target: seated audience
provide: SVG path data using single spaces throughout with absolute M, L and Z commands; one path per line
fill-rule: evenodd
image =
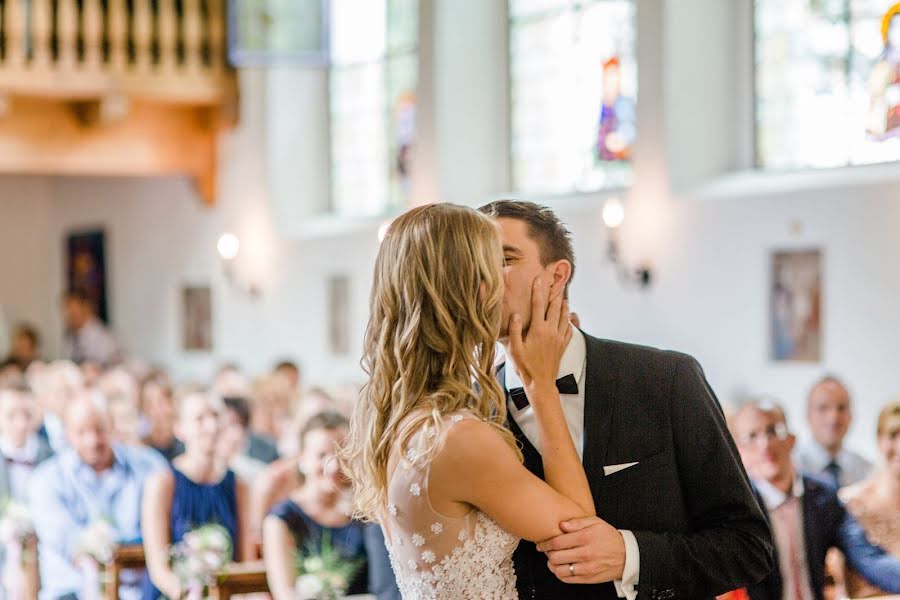
M 143 443 L 159 452 L 170 462 L 184 451 L 184 445 L 174 434 L 176 415 L 175 402 L 171 385 L 167 376 L 161 371 L 153 371 L 144 378 L 140 390 L 140 406 L 144 422 Z
M 154 600 L 163 595 L 169 598 L 181 598 L 186 591 L 170 565 L 171 545 L 177 543 L 190 531 L 205 524 L 214 523 L 226 527 L 231 537 L 234 560 L 245 560 L 252 555 L 251 539 L 247 531 L 247 487 L 223 462 L 217 451 L 218 437 L 221 431 L 223 404 L 215 395 L 206 392 L 190 391 L 179 399 L 175 434 L 184 441 L 186 451 L 172 461 L 170 467 L 148 478 L 142 509 L 142 527 L 144 548 L 149 577 L 144 586 L 143 599 Z
M 803 472 L 825 478 L 833 483 L 837 488 L 858 482 L 868 476 L 872 467 L 869 461 L 844 446 L 844 440 L 852 421 L 851 404 L 851 397 L 845 385 L 834 376 L 825 376 L 811 388 L 808 398 L 807 419 L 813 439 L 797 449 L 795 460 L 799 469 Z
M 81 371 L 73 362 L 63 360 L 35 369 L 33 365 L 28 372 L 29 385 L 35 394 L 38 405 L 42 412 L 43 424 L 38 434 L 45 438 L 57 454 L 66 448 L 68 444 L 62 416 L 67 406 L 75 397 L 83 392 L 85 387 Z
M 92 362 L 103 368 L 116 364 L 122 359 L 122 353 L 118 343 L 110 331 L 99 319 L 86 292 L 77 288 L 69 291 L 64 295 L 62 307 L 66 328 L 66 344 L 65 357 L 75 363 Z
M 297 396 L 292 390 L 288 380 L 280 375 L 270 375 L 259 378 L 254 384 L 251 402 L 251 430 L 260 436 L 268 439 L 275 443 L 281 438 L 285 425 L 291 422 Z
M 42 586 L 41 599 L 75 598 L 82 595 L 86 572 L 80 565 L 87 559 L 83 552 L 84 532 L 101 521 L 106 521 L 113 529 L 117 543 L 132 543 L 140 539 L 140 504 L 146 478 L 165 467 L 165 462 L 157 453 L 145 448 L 112 445 L 110 441 L 110 419 L 103 400 L 98 394 L 81 391 L 65 404 L 64 425 L 70 447 L 42 463 L 33 474 L 29 487 L 29 497 L 39 543 L 39 558 Z M 121 598 L 136 598 L 140 591 L 126 574 L 120 592 Z
M 100 377 L 97 386 L 106 401 L 111 420 L 111 437 L 114 444 L 142 445 L 139 429 L 140 417 L 138 406 L 138 399 L 139 395 L 137 383 L 130 373 L 121 367 L 104 372 Z
M 895 557 L 900 558 L 900 399 L 887 405 L 880 413 L 877 424 L 877 443 L 884 463 L 867 479 L 855 485 L 843 489 L 840 494 L 850 512 L 865 530 L 868 538 L 883 547 Z M 852 599 L 886 595 L 887 591 L 872 586 L 857 572 L 850 570 L 844 579 L 848 594 Z
M 788 429 L 784 411 L 775 403 L 765 400 L 754 400 L 740 407 L 731 418 L 730 425 L 743 461 L 769 519 L 775 543 L 777 569 L 760 583 L 747 589 L 751 600 L 779 600 L 786 598 L 801 600 L 823 600 L 825 585 L 825 561 L 827 550 L 838 547 L 846 556 L 849 564 L 871 583 L 885 588 L 891 593 L 900 593 L 900 562 L 869 541 L 859 524 L 838 499 L 836 489 L 826 482 L 816 478 L 798 474 L 790 455 L 796 440 Z
M 222 431 L 220 438 L 221 453 L 224 460 L 235 473 L 248 483 L 252 483 L 256 478 L 277 455 L 273 444 L 267 440 L 254 435 L 249 429 L 250 413 L 247 401 L 239 397 L 225 397 L 224 402 L 224 409 Z
M 301 449 L 298 465 L 304 476 L 304 482 L 292 492 L 288 499 L 276 505 L 265 519 L 263 531 L 263 552 L 270 589 L 274 600 L 289 600 L 293 598 L 297 571 L 295 567 L 295 552 L 312 548 L 317 552 L 321 550 L 323 538 L 327 536 L 333 548 L 349 561 L 358 561 L 359 568 L 346 589 L 347 594 L 366 593 L 368 579 L 364 530 L 365 526 L 349 519 L 347 501 L 348 483 L 339 470 L 336 453 L 348 430 L 348 420 L 336 413 L 324 413 L 311 418 L 301 435 Z
M 0 387 L 0 455 L 0 498 L 9 498 L 25 503 L 28 498 L 28 486 L 34 469 L 42 462 L 52 456 L 52 451 L 46 440 L 37 435 L 36 407 L 29 391 L 23 387 Z
M 284 378 L 287 382 L 294 395 L 299 395 L 302 389 L 301 382 L 301 374 L 300 369 L 297 363 L 289 360 L 284 360 L 277 363 L 273 371 L 273 374 Z
M 29 325 L 24 323 L 18 325 L 14 331 L 10 353 L 4 361 L 0 362 L 0 368 L 13 365 L 19 368 L 23 374 L 33 362 L 40 359 L 40 339 L 36 329 Z
M 336 408 L 336 403 L 334 398 L 322 388 L 314 387 L 298 397 L 290 420 L 282 425 L 280 438 L 278 442 L 278 453 L 283 456 L 296 456 L 299 452 L 299 445 L 300 433 L 309 419 L 318 413 L 331 411 L 342 412 Z

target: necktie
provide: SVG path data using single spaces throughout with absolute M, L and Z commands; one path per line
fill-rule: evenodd
M 841 467 L 834 459 L 825 466 L 825 472 L 836 488 L 840 488 L 841 486 L 840 480 L 841 472 Z
M 577 381 L 572 373 L 556 380 L 556 387 L 561 394 L 578 394 L 578 388 Z M 522 410 L 529 405 L 526 393 L 522 387 L 513 388 L 508 391 L 509 396 L 518 410 Z
M 803 593 L 801 561 L 806 559 L 800 555 L 797 537 L 800 532 L 799 518 L 801 514 L 799 498 L 791 497 L 780 509 L 781 521 L 787 535 L 790 564 L 790 573 L 792 596 L 795 600 L 803 600 L 805 597 Z

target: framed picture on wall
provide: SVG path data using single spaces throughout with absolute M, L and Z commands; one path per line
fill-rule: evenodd
M 77 289 L 83 291 L 87 296 L 98 316 L 104 323 L 109 323 L 109 309 L 107 299 L 107 272 L 105 252 L 105 232 L 101 229 L 70 232 L 66 237 L 66 281 L 67 289 Z
M 329 277 L 327 284 L 328 338 L 330 352 L 335 355 L 345 355 L 349 353 L 349 331 L 350 323 L 349 311 L 350 307 L 349 300 L 349 279 L 345 274 Z
M 822 298 L 823 254 L 820 249 L 793 249 L 773 251 L 771 257 L 769 295 L 770 319 L 770 358 L 775 361 L 794 361 L 819 362 L 822 358 Z
M 183 286 L 182 291 L 182 347 L 186 351 L 208 352 L 212 350 L 212 313 L 211 290 L 209 286 Z

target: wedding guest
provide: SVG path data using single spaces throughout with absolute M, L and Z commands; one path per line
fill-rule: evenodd
M 81 371 L 72 361 L 61 360 L 38 368 L 30 367 L 28 373 L 28 382 L 35 395 L 38 405 L 42 412 L 43 424 L 38 434 L 46 439 L 55 452 L 59 453 L 68 446 L 68 442 L 62 417 L 67 406 L 76 396 L 84 391 L 85 387 Z
M 795 469 L 791 455 L 796 440 L 787 427 L 784 410 L 774 402 L 767 400 L 751 400 L 738 409 L 731 420 L 730 425 L 742 458 L 768 517 L 774 538 L 777 568 L 759 584 L 747 588 L 751 600 L 779 600 L 786 598 L 801 600 L 823 600 L 825 585 L 825 560 L 827 551 L 833 547 L 839 548 L 852 566 L 870 582 L 885 588 L 891 593 L 900 593 L 900 562 L 869 541 L 859 524 L 839 500 L 835 489 L 828 483 L 813 477 L 802 475 Z
M 268 582 L 274 600 L 289 600 L 295 597 L 295 581 L 297 577 L 294 558 L 296 552 L 313 548 L 315 552 L 321 552 L 324 539 L 346 560 L 359 564 L 345 591 L 348 595 L 368 592 L 364 525 L 350 520 L 346 503 L 348 488 L 346 480 L 340 472 L 336 458 L 336 450 L 346 436 L 349 425 L 347 419 L 337 413 L 323 413 L 310 419 L 301 435 L 301 449 L 298 463 L 304 477 L 303 484 L 293 490 L 288 499 L 275 506 L 266 517 L 263 528 L 263 548 Z
M 850 512 L 864 528 L 869 539 L 883 547 L 895 557 L 900 558 L 900 400 L 895 400 L 884 407 L 879 415 L 877 425 L 877 443 L 883 462 L 869 478 L 859 483 L 841 490 L 841 496 Z M 853 598 L 861 598 L 886 595 L 887 591 L 871 586 L 857 572 L 850 570 L 845 578 L 848 595 Z
M 248 405 L 245 399 L 238 397 L 225 397 L 224 402 L 224 409 L 222 431 L 219 440 L 222 458 L 237 475 L 250 484 L 265 470 L 267 464 L 266 459 L 273 457 L 269 450 L 273 448 L 271 443 L 252 434 L 249 429 L 250 414 Z
M 39 543 L 39 558 L 42 586 L 40 597 L 47 600 L 79 596 L 84 590 L 86 571 L 78 566 L 84 562 L 85 531 L 102 521 L 107 521 L 114 531 L 115 542 L 128 543 L 140 540 L 140 505 L 145 479 L 165 467 L 165 462 L 157 453 L 145 448 L 114 445 L 110 442 L 110 419 L 102 397 L 81 390 L 65 405 L 64 424 L 70 447 L 42 463 L 33 474 L 29 487 L 29 498 Z M 135 574 L 124 574 L 120 598 L 136 598 L 140 595 Z
M 181 598 L 186 591 L 170 564 L 171 546 L 177 543 L 194 528 L 213 523 L 223 526 L 231 536 L 233 560 L 245 560 L 252 555 L 252 545 L 247 529 L 247 487 L 219 458 L 217 443 L 221 430 L 224 406 L 218 397 L 208 392 L 191 391 L 179 399 L 176 434 L 185 444 L 185 452 L 173 460 L 170 467 L 149 477 L 142 507 L 142 533 L 149 578 L 144 582 L 143 595 L 144 600 L 155 600 L 163 595 L 169 598 Z
M 275 444 L 280 439 L 285 425 L 291 421 L 297 397 L 292 389 L 288 380 L 280 375 L 269 375 L 260 378 L 254 383 L 251 404 L 251 430 L 260 436 L 270 440 Z
M 48 443 L 36 433 L 37 425 L 35 401 L 26 387 L 0 387 L 0 498 L 9 498 L 22 502 L 27 502 L 29 480 L 36 466 L 53 455 Z
M 184 445 L 175 435 L 174 431 L 176 418 L 175 402 L 171 385 L 167 376 L 161 371 L 156 370 L 147 375 L 143 381 L 140 390 L 140 406 L 144 421 L 145 433 L 143 437 L 143 443 L 158 451 L 166 460 L 170 462 L 184 451 Z
M 807 418 L 812 436 L 812 440 L 798 448 L 796 455 L 797 466 L 801 471 L 827 479 L 838 488 L 858 482 L 865 478 L 873 468 L 869 461 L 844 446 L 844 440 L 852 421 L 851 398 L 846 386 L 836 377 L 829 375 L 824 377 L 813 386 L 808 395 Z
M 280 438 L 277 445 L 279 456 L 296 456 L 299 452 L 299 445 L 300 433 L 309 419 L 313 416 L 323 412 L 333 411 L 342 412 L 336 409 L 337 403 L 330 393 L 319 387 L 313 387 L 299 397 L 295 405 L 292 418 L 282 426 Z
M 28 324 L 23 323 L 18 325 L 14 331 L 10 353 L 6 359 L 0 363 L 0 367 L 5 367 L 9 365 L 16 365 L 24 373 L 32 362 L 40 359 L 40 340 L 39 335 L 36 329 Z
M 66 328 L 66 357 L 77 364 L 87 361 L 96 363 L 102 367 L 108 367 L 120 361 L 123 355 L 118 343 L 113 335 L 97 316 L 89 298 L 84 290 L 73 288 L 64 295 L 62 307 Z
M 301 383 L 301 372 L 299 366 L 296 362 L 289 360 L 282 360 L 276 364 L 273 374 L 283 377 L 287 382 L 293 393 L 296 395 L 300 393 L 302 388 Z

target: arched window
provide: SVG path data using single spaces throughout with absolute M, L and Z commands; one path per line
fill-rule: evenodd
M 377 216 L 405 206 L 410 183 L 411 156 L 415 134 L 418 28 L 418 0 L 331 0 L 331 61 L 329 83 L 331 166 L 331 213 L 342 216 Z
M 759 167 L 773 169 L 819 168 L 888 162 L 900 159 L 900 4 L 895 0 L 755 0 L 756 163 Z
M 631 158 L 636 132 L 637 71 L 635 6 L 633 0 L 509 0 L 511 107 L 511 161 L 513 188 L 521 192 L 558 194 L 625 187 L 631 183 Z

